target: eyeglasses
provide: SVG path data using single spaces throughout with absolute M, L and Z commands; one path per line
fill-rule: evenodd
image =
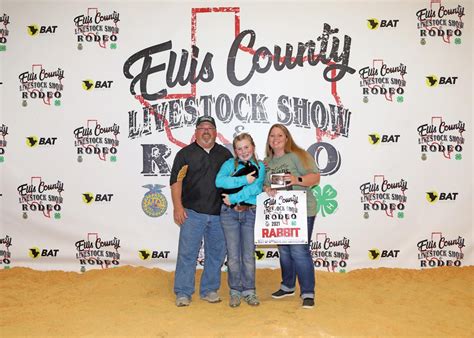
M 212 127 L 208 128 L 200 127 L 195 129 L 198 129 L 196 130 L 203 131 L 212 131 L 216 129 L 217 128 Z

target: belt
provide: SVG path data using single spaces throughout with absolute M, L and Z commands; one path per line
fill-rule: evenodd
M 234 211 L 241 212 L 247 211 L 251 209 L 255 209 L 257 207 L 254 205 L 236 205 L 232 208 Z

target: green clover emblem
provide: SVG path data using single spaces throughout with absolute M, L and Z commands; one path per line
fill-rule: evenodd
M 113 154 L 110 158 L 111 163 L 112 162 L 116 162 L 117 161 L 117 157 L 114 155 Z
M 59 100 L 55 100 L 54 105 L 56 106 L 60 106 L 61 105 L 61 101 Z
M 403 96 L 398 96 L 397 98 L 397 102 L 400 103 L 402 103 L 404 100 Z
M 455 160 L 462 160 L 462 154 L 459 153 L 455 155 Z
M 312 194 L 316 197 L 317 201 L 317 213 L 321 213 L 325 218 L 327 213 L 329 215 L 334 213 L 338 207 L 338 203 L 335 199 L 337 196 L 337 191 L 330 185 L 326 185 L 322 188 L 319 186 L 312 188 Z
M 459 45 L 460 43 L 461 45 L 461 38 L 457 37 L 459 38 L 455 38 L 455 42 L 454 40 L 455 44 Z
M 6 45 L 0 45 L 0 51 L 6 51 Z
M 61 214 L 59 213 L 55 213 L 54 216 L 55 219 L 60 219 L 61 218 Z
M 4 161 L 4 157 L 2 156 L 0 156 L 0 163 L 3 163 Z
M 405 218 L 404 217 L 404 212 L 398 212 L 397 217 L 401 219 Z
M 116 49 L 117 48 L 117 44 L 115 43 L 111 43 L 110 48 L 112 49 Z

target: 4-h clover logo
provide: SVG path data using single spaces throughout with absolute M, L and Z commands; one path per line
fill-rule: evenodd
M 313 194 L 317 200 L 317 213 L 321 213 L 325 218 L 327 213 L 329 215 L 334 213 L 338 207 L 338 203 L 335 199 L 337 196 L 337 191 L 330 185 L 325 185 L 322 189 L 319 185 L 311 189 Z

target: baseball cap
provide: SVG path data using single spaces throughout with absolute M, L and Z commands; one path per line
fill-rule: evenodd
M 196 124 L 196 128 L 200 124 L 204 122 L 206 122 L 211 123 L 215 128 L 216 126 L 216 124 L 214 118 L 210 116 L 202 116 L 198 118 Z

